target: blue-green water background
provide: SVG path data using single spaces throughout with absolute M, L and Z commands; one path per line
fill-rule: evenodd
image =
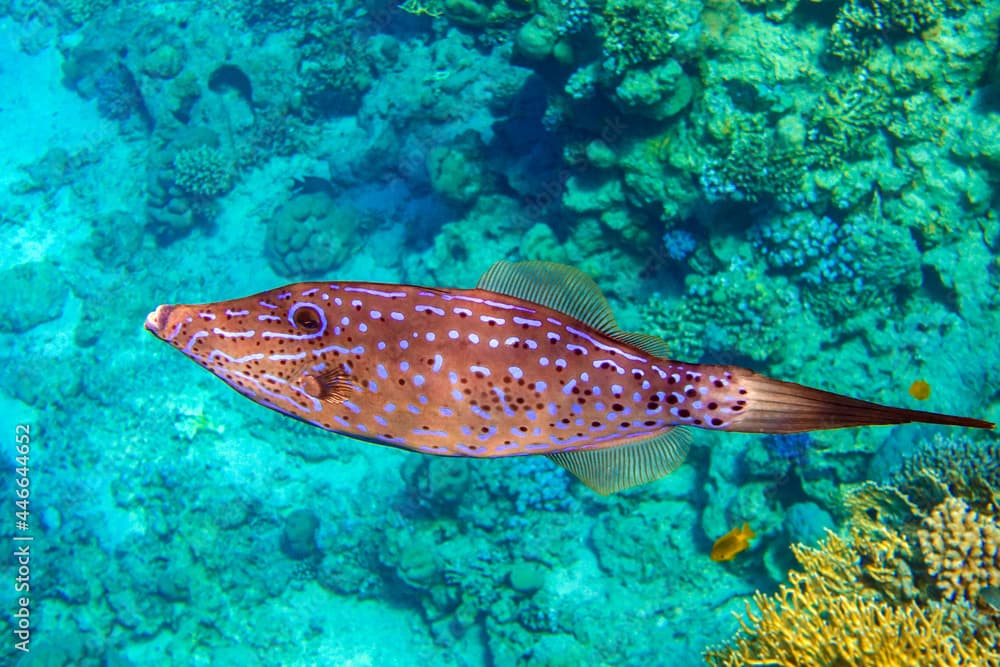
M 223 300 L 314 277 L 468 287 L 496 259 L 545 259 L 575 264 L 601 283 L 625 328 L 663 335 L 681 359 L 735 362 L 779 377 L 886 403 L 989 418 L 1000 418 L 998 170 L 1000 166 L 1000 100 L 996 2 L 714 2 L 625 0 L 480 3 L 281 2 L 165 3 L 69 0 L 2 4 L 0 76 L 2 340 L 3 537 L 31 535 L 31 655 L 21 655 L 5 633 L 2 664 L 479 665 L 698 664 L 703 647 L 728 640 L 752 590 L 773 590 L 793 563 L 787 546 L 844 524 L 838 488 L 867 479 L 881 480 L 938 431 L 915 426 L 826 433 L 796 440 L 698 434 L 688 463 L 667 479 L 611 498 L 598 497 L 543 459 L 465 462 L 425 458 L 321 433 L 249 403 L 142 330 L 143 317 L 159 303 Z M 26 531 L 15 526 L 15 424 L 31 424 L 30 515 Z M 744 521 L 759 535 L 749 550 L 723 565 L 707 557 L 713 540 Z M 18 605 L 12 560 L 0 599 L 11 622 Z M 931 398 L 920 404 L 906 392 L 917 378 L 931 383 Z

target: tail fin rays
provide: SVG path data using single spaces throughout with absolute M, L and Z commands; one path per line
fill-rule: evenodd
M 755 373 L 740 379 L 740 385 L 748 391 L 746 412 L 726 430 L 742 432 L 780 434 L 871 425 L 886 425 L 916 422 L 975 428 L 993 429 L 996 425 L 988 421 L 916 410 L 886 406 L 808 387 L 794 383 L 776 380 Z

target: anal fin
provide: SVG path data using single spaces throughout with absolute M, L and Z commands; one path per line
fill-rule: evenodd
M 638 442 L 602 449 L 578 450 L 547 454 L 548 458 L 574 475 L 590 488 L 600 494 L 606 495 L 663 478 L 677 468 L 684 460 L 689 450 L 691 437 L 686 428 L 675 427 L 664 433 Z

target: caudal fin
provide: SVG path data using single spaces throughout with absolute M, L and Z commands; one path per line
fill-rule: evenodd
M 886 406 L 808 387 L 794 383 L 776 380 L 754 373 L 738 379 L 739 385 L 747 391 L 745 412 L 726 430 L 742 432 L 780 434 L 872 425 L 886 425 L 916 422 L 975 428 L 994 429 L 995 423 L 971 418 Z

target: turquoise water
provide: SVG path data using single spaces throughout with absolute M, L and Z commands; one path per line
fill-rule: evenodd
M 745 365 L 775 377 L 896 406 L 999 420 L 1000 2 L 915 0 L 226 2 L 212 8 L 195 3 L 9 2 L 0 11 L 3 536 L 12 556 L 0 597 L 10 626 L 3 646 L 3 665 L 703 665 L 705 648 L 730 644 L 754 591 L 771 594 L 788 581 L 793 543 L 815 546 L 829 528 L 854 548 L 840 596 L 858 596 L 912 620 L 922 636 L 943 638 L 922 657 L 882 663 L 853 653 L 835 663 L 822 642 L 853 626 L 835 621 L 814 636 L 784 617 L 805 648 L 746 649 L 760 664 L 940 664 L 958 646 L 986 647 L 960 664 L 1000 664 L 992 643 L 1000 603 L 997 436 L 920 424 L 818 432 L 799 439 L 697 432 L 687 463 L 663 480 L 602 498 L 544 458 L 442 459 L 376 446 L 316 430 L 249 402 L 143 330 L 144 318 L 159 304 L 229 300 L 285 284 L 321 278 L 468 288 L 497 260 L 545 260 L 573 264 L 602 286 L 623 328 L 665 338 L 677 360 Z M 724 563 L 709 555 L 716 539 L 747 523 L 757 536 Z M 828 620 L 829 591 L 803 616 Z M 930 397 L 919 401 L 909 391 L 916 380 L 930 384 Z

